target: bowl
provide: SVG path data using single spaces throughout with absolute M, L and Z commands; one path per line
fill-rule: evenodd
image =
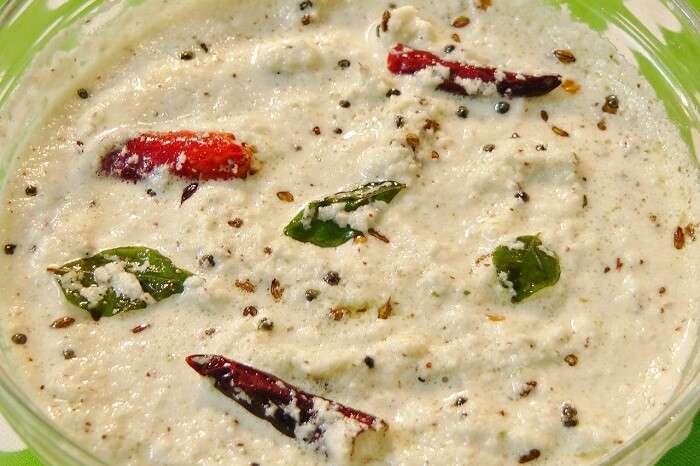
M 564 5 L 571 10 L 573 16 L 608 37 L 629 61 L 637 64 L 642 74 L 648 79 L 663 102 L 672 121 L 678 126 L 696 161 L 700 143 L 700 83 L 696 78 L 700 73 L 700 15 L 684 0 L 548 0 L 553 5 Z M 80 43 L 80 29 L 86 25 L 81 19 L 99 9 L 123 5 L 127 8 L 134 7 L 145 0 L 0 0 L 0 111 L 4 110 L 13 91 L 30 64 L 47 62 L 56 51 L 70 49 Z M 610 451 L 597 463 L 602 465 L 623 464 L 636 465 L 653 464 L 669 449 L 684 439 L 690 431 L 694 415 L 700 407 L 700 346 L 696 343 L 680 382 L 668 404 L 655 420 L 614 451 Z M 58 431 L 40 409 L 25 396 L 13 377 L 14 369 L 6 356 L 8 341 L 1 341 L 0 350 L 0 411 L 16 431 L 46 465 L 105 464 Z M 14 115 L 11 127 L 13 144 L 0 148 L 0 188 L 4 184 L 9 166 L 21 141 L 32 125 L 33 119 L 30 113 Z

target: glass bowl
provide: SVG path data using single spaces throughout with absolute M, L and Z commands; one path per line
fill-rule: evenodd
M 642 74 L 649 80 L 664 103 L 671 119 L 676 123 L 696 160 L 700 144 L 700 82 L 696 78 L 700 73 L 700 15 L 684 0 L 548 0 L 551 4 L 566 5 L 577 19 L 606 35 L 632 63 L 637 63 Z M 79 19 L 99 8 L 121 3 L 131 6 L 138 5 L 142 0 L 0 0 L 0 111 L 32 60 L 48 59 L 53 51 L 69 49 L 80 43 Z M 684 439 L 690 430 L 694 416 L 700 406 L 700 354 L 697 343 L 672 399 L 656 419 L 633 438 L 601 459 L 600 465 L 624 464 L 635 465 L 653 464 L 669 449 Z M 3 340 L 0 344 L 0 411 L 16 431 L 47 465 L 105 464 L 59 432 L 38 408 L 25 396 L 13 377 L 13 367 L 5 355 L 8 343 Z M 4 183 L 8 167 L 14 155 L 15 147 L 0 147 L 0 188 Z M 30 118 L 13 126 L 13 140 L 19 141 L 31 124 Z

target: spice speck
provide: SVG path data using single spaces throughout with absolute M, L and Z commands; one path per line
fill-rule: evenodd
M 337 272 L 333 271 L 328 271 L 323 277 L 323 281 L 324 281 L 331 286 L 336 286 L 340 284 L 341 278 L 339 274 Z
M 249 317 L 253 317 L 257 315 L 258 313 L 258 309 L 254 306 L 248 306 L 244 308 L 242 312 L 243 316 Z
M 295 201 L 295 199 L 292 193 L 288 191 L 282 191 L 276 193 L 277 198 L 281 201 L 290 203 Z
M 65 316 L 55 320 L 51 323 L 50 327 L 56 329 L 63 329 L 69 327 L 75 323 L 75 319 L 71 317 L 67 316 Z
M 572 367 L 576 366 L 578 362 L 578 357 L 574 354 L 568 354 L 564 359 L 567 364 Z
M 528 453 L 520 456 L 519 459 L 519 463 L 523 464 L 528 463 L 535 460 L 539 458 L 541 454 L 540 450 L 536 449 L 531 449 Z
M 562 49 L 554 49 L 553 54 L 561 63 L 568 64 L 576 62 L 576 58 L 574 54 L 570 50 Z
M 505 114 L 509 112 L 510 108 L 510 103 L 509 103 L 505 101 L 499 101 L 495 106 L 495 111 L 500 114 Z
M 258 330 L 266 331 L 270 331 L 273 330 L 274 326 L 274 322 L 265 317 L 258 322 L 257 326 Z
M 562 407 L 561 412 L 561 421 L 563 425 L 568 428 L 576 427 L 579 423 L 578 416 L 578 412 L 576 408 L 566 402 Z
M 315 289 L 307 289 L 305 292 L 305 299 L 309 302 L 311 302 L 318 298 L 319 294 L 320 296 L 320 291 Z
M 465 27 L 471 23 L 470 18 L 465 16 L 460 16 L 455 18 L 452 22 L 452 26 L 456 28 L 461 28 Z
M 603 112 L 611 114 L 616 114 L 619 108 L 619 98 L 615 95 L 608 95 L 605 100 L 605 102 L 602 107 Z

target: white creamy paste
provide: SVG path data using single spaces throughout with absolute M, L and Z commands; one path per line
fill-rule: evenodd
M 18 244 L 14 255 L 0 255 L 4 279 L 0 284 L 3 339 L 25 332 L 26 345 L 9 345 L 19 381 L 44 413 L 77 443 L 112 464 L 325 464 L 325 456 L 282 434 L 219 393 L 183 362 L 189 354 L 221 354 L 267 371 L 310 392 L 375 415 L 389 424 L 377 465 L 515 464 L 533 448 L 542 453 L 532 464 L 590 464 L 626 442 L 660 412 L 671 397 L 696 339 L 699 293 L 696 281 L 700 249 L 688 233 L 684 249 L 674 248 L 673 231 L 700 221 L 697 168 L 650 87 L 604 38 L 537 0 L 497 0 L 484 12 L 469 1 L 398 1 L 386 34 L 374 35 L 386 4 L 367 0 L 314 0 L 312 9 L 301 11 L 297 1 L 151 1 L 122 13 L 104 12 L 87 26 L 82 47 L 56 56 L 51 67 L 36 66 L 14 96 L 14 108 L 46 108 L 12 168 L 3 196 L 0 242 Z M 133 245 L 152 246 L 192 273 L 183 293 L 141 310 L 98 321 L 66 302 L 47 267 L 110 248 Z M 231 132 L 256 148 L 261 171 L 245 180 L 203 182 L 194 196 L 180 206 L 181 191 L 189 182 L 161 172 L 138 184 L 95 176 L 101 155 L 141 132 L 183 130 Z M 499 95 L 465 98 L 434 90 L 438 69 L 415 76 L 392 76 L 386 69 L 387 51 L 399 41 L 418 49 L 522 73 L 557 73 L 582 85 L 577 95 L 559 89 L 541 98 L 513 99 L 507 115 L 494 112 Z M 307 203 L 359 184 L 391 179 L 408 185 L 389 205 L 372 205 L 353 214 L 326 211 L 363 230 L 374 228 L 391 240 L 388 244 L 374 238 L 326 250 L 282 236 L 282 229 Z M 500 285 L 488 254 L 497 246 L 534 233 L 561 259 L 562 280 L 519 304 L 511 304 L 509 291 Z M 133 298 L 143 293 L 117 269 L 102 277 Z M 8 113 L 0 114 L 0 144 L 9 148 L 19 120 Z M 577 409 L 579 425 L 565 428 L 560 413 L 565 402 Z M 618 115 L 603 114 L 600 107 L 608 94 L 620 97 Z M 563 65 L 551 55 L 554 48 L 572 49 L 578 61 Z M 78 321 L 66 329 L 49 328 L 52 321 L 67 314 Z M 341 307 L 365 309 L 335 321 L 328 311 Z M 276 278 L 285 292 L 276 302 L 267 289 Z M 377 309 L 392 298 L 391 318 L 377 319 Z M 451 55 L 442 52 L 455 32 L 462 38 Z M 460 14 L 471 17 L 470 25 L 457 29 L 450 24 Z M 233 284 L 250 279 L 257 291 L 247 294 Z M 322 281 L 329 270 L 341 275 L 337 287 Z M 405 142 L 410 132 L 421 138 L 415 153 Z M 275 322 L 271 332 L 257 329 L 262 317 Z M 275 193 L 291 191 L 296 202 L 280 202 Z M 427 118 L 439 122 L 439 131 L 423 130 Z M 206 253 L 215 256 L 214 268 L 198 261 Z M 566 129 L 571 137 L 556 136 L 550 125 Z M 304 297 L 308 288 L 321 292 L 313 302 Z M 257 317 L 243 316 L 245 306 L 256 306 Z M 466 120 L 455 115 L 462 104 L 470 110 Z M 80 86 L 90 90 L 88 100 L 75 96 Z M 35 198 L 24 194 L 28 184 L 39 188 Z M 194 51 L 193 61 L 179 59 L 183 50 Z M 529 203 L 514 197 L 519 189 L 529 194 Z M 151 327 L 135 335 L 130 330 L 141 323 Z M 75 359 L 64 360 L 62 350 L 74 349 Z M 237 217 L 244 221 L 239 229 L 227 223 Z M 402 95 L 385 97 L 393 87 Z M 595 126 L 603 118 L 607 131 Z

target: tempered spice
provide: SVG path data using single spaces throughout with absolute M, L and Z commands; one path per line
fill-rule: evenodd
M 320 291 L 315 289 L 307 289 L 305 292 L 305 299 L 309 302 L 313 301 L 318 298 L 319 294 L 320 296 Z
M 50 327 L 56 329 L 62 329 L 67 328 L 74 324 L 75 320 L 74 318 L 66 316 L 54 320 L 51 324 Z
M 530 197 L 526 192 L 522 191 L 519 191 L 513 196 L 518 199 L 525 203 L 529 202 L 530 198 Z
M 481 10 L 486 11 L 491 5 L 492 4 L 492 0 L 475 0 L 476 7 Z
M 258 322 L 257 326 L 258 330 L 267 331 L 272 331 L 274 327 L 274 322 L 265 317 Z
M 357 235 L 353 240 L 353 244 L 358 244 L 356 245 L 368 243 L 367 242 L 368 240 L 366 236 L 364 235 Z
M 339 308 L 334 308 L 329 311 L 329 317 L 335 321 L 339 321 L 343 319 L 344 317 L 350 313 L 350 309 L 343 307 L 337 307 Z
M 684 232 L 687 237 L 689 237 L 692 241 L 696 241 L 696 236 L 695 225 L 691 224 L 689 224 L 684 228 Z
M 378 231 L 375 229 L 371 228 L 368 230 L 368 234 L 377 239 L 387 244 L 391 243 L 390 242 L 389 238 L 382 234 Z M 439 154 L 438 157 L 439 159 Z
M 616 114 L 619 108 L 619 98 L 615 95 L 610 95 L 606 97 L 605 102 L 602 107 L 603 112 L 611 114 Z
M 284 288 L 283 287 L 282 288 L 278 279 L 274 278 L 271 283 L 270 288 L 270 292 L 272 296 L 275 301 L 279 301 L 282 297 L 284 292 Z
M 541 454 L 540 450 L 536 449 L 531 449 L 528 453 L 520 456 L 519 459 L 519 463 L 523 464 L 526 463 L 533 461 L 539 458 Z
M 243 220 L 240 218 L 235 218 L 235 219 L 228 221 L 227 224 L 232 227 L 237 229 L 242 227 L 243 225 Z
M 682 250 L 685 246 L 685 235 L 684 231 L 682 227 L 678 227 L 675 231 L 673 236 L 674 246 L 677 250 Z
M 553 52 L 554 55 L 561 63 L 568 64 L 576 62 L 576 58 L 573 53 L 569 50 L 563 49 L 555 49 Z
M 137 326 L 133 328 L 132 328 L 131 332 L 134 334 L 137 334 L 142 332 L 149 328 L 150 328 L 151 325 L 149 324 L 141 324 Z
M 420 139 L 419 138 L 416 134 L 410 133 L 406 135 L 406 142 L 409 147 L 415 152 L 418 147 L 420 143 Z
M 495 106 L 495 111 L 500 114 L 505 114 L 509 112 L 510 108 L 510 103 L 509 103 L 505 101 L 499 101 Z
M 437 121 L 430 119 L 426 119 L 422 129 L 426 131 L 431 130 L 434 132 L 438 131 L 440 129 L 440 125 Z
M 528 396 L 536 388 L 538 384 L 536 381 L 532 380 L 527 382 L 526 382 L 525 386 L 521 390 L 519 394 L 521 398 L 524 398 Z
M 200 266 L 216 267 L 216 262 L 214 256 L 210 254 L 201 257 L 199 261 Z
M 247 317 L 249 316 L 252 317 L 256 316 L 258 313 L 258 309 L 254 306 L 248 306 L 243 309 L 242 314 Z
M 569 79 L 566 80 L 565 79 L 561 85 L 561 86 L 563 90 L 571 94 L 575 94 L 579 91 L 581 87 L 578 83 L 573 80 Z
M 324 282 L 331 286 L 336 286 L 340 284 L 341 278 L 339 274 L 337 272 L 333 271 L 329 271 L 322 278 Z
M 199 187 L 199 183 L 191 183 L 184 188 L 181 198 L 181 205 L 186 201 L 192 197 L 197 191 Z
M 281 201 L 286 202 L 294 202 L 295 198 L 294 198 L 293 194 L 287 191 L 282 191 L 276 193 L 277 198 Z
M 384 320 L 389 319 L 393 312 L 393 308 L 391 300 L 391 298 L 389 298 L 384 305 L 381 306 L 378 310 L 378 318 Z
M 569 137 L 569 133 L 566 131 L 556 126 L 552 126 L 552 131 L 559 136 L 564 137 Z
M 568 428 L 576 427 L 579 423 L 578 416 L 578 411 L 574 407 L 567 403 L 562 406 L 561 413 L 561 421 L 563 425 Z
M 455 18 L 452 22 L 452 26 L 456 28 L 461 28 L 465 27 L 470 24 L 470 18 L 469 18 L 465 16 L 460 16 Z
M 388 23 L 391 17 L 391 15 L 390 11 L 386 10 L 382 13 L 382 18 L 380 26 L 382 31 L 385 32 L 389 31 L 388 30 Z

